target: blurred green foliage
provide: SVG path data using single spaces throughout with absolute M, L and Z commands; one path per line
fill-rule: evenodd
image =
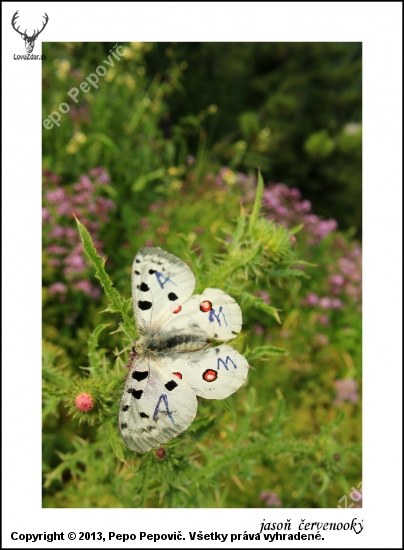
M 169 109 L 165 116 L 164 128 L 169 136 L 169 130 L 190 113 L 195 113 L 209 105 L 218 106 L 215 120 L 204 125 L 208 142 L 213 145 L 209 153 L 209 160 L 217 165 L 228 164 L 231 168 L 246 172 L 260 165 L 265 179 L 298 187 L 313 204 L 317 214 L 338 219 L 341 229 L 355 227 L 361 235 L 361 132 L 362 110 L 362 43 L 298 43 L 241 43 L 194 43 L 156 44 L 146 57 L 151 73 L 162 69 L 175 59 L 186 64 L 186 84 L 168 98 Z M 195 154 L 198 148 L 199 134 L 187 136 L 188 149 Z
M 360 248 L 351 231 L 337 232 L 333 224 L 312 214 L 308 196 L 316 213 L 331 215 L 344 227 L 359 226 L 361 130 L 360 123 L 360 44 L 125 44 L 125 54 L 91 91 L 80 94 L 77 105 L 66 93 L 79 85 L 106 59 L 116 44 L 42 44 L 49 61 L 43 64 L 43 119 L 66 101 L 71 109 L 61 117 L 60 126 L 43 131 L 44 198 L 43 435 L 44 507 L 265 507 L 261 492 L 273 491 L 284 507 L 336 507 L 340 498 L 361 481 L 361 363 Z M 115 316 L 135 336 L 130 299 L 130 272 L 134 255 L 144 244 L 160 246 L 188 262 L 197 277 L 197 292 L 214 285 L 235 296 L 243 311 L 243 332 L 234 344 L 252 366 L 247 383 L 225 401 L 200 400 L 196 420 L 183 435 L 164 446 L 164 452 L 139 455 L 126 449 L 120 439 L 116 418 L 126 359 L 113 357 L 130 342 L 117 326 Z M 90 263 L 84 259 L 73 211 L 88 230 L 97 251 L 91 258 L 114 284 L 116 294 L 94 292 L 99 282 Z M 303 197 L 284 186 L 264 188 L 262 205 L 257 202 L 256 166 L 260 165 L 267 180 L 280 180 L 303 191 Z M 90 394 L 93 406 L 86 412 L 77 408 L 77 396 Z

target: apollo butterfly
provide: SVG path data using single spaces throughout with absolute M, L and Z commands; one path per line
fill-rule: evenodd
M 179 258 L 156 247 L 145 247 L 140 250 L 134 259 L 132 271 L 132 291 L 135 320 L 140 337 L 134 345 L 133 361 L 124 386 L 119 411 L 119 428 L 125 444 L 133 451 L 144 452 L 160 446 L 185 431 L 195 418 L 197 407 L 197 396 L 209 399 L 224 399 L 237 390 L 246 380 L 249 366 L 246 359 L 230 346 L 224 343 L 233 338 L 241 330 L 242 316 L 240 308 L 234 299 L 221 290 L 208 288 L 200 295 L 192 295 L 195 285 L 195 278 L 189 267 Z M 219 344 L 212 347 L 212 340 Z

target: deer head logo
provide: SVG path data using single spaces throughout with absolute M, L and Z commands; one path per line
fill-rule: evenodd
M 45 20 L 42 24 L 43 25 L 41 30 L 36 30 L 31 37 L 27 34 L 27 30 L 23 33 L 19 31 L 20 27 L 16 28 L 15 26 L 18 16 L 18 9 L 13 16 L 11 22 L 13 27 L 15 31 L 19 33 L 25 42 L 25 46 L 27 53 L 31 53 L 33 50 L 35 45 L 35 41 L 39 35 L 45 28 L 48 22 L 49 18 L 45 12 L 45 16 L 44 14 Z

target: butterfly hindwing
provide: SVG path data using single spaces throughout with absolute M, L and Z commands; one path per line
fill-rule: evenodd
M 240 308 L 233 298 L 221 290 L 208 288 L 200 295 L 194 295 L 184 302 L 178 314 L 173 316 L 170 326 L 171 330 L 184 331 L 196 333 L 201 333 L 212 339 L 219 341 L 226 341 L 234 338 L 237 333 L 241 330 L 242 322 L 242 316 Z
M 239 389 L 239 388 L 246 380 L 249 368 L 247 360 L 240 354 L 230 346 L 224 344 L 211 348 L 207 348 L 194 352 L 177 354 L 171 365 L 171 370 L 182 376 L 182 380 L 186 382 L 198 396 L 209 399 L 224 399 Z
M 163 444 L 182 433 L 192 422 L 196 414 L 197 406 L 196 395 L 187 383 L 172 373 L 166 366 L 167 358 L 162 354 L 158 354 L 154 357 L 144 355 L 136 357 L 127 377 L 121 399 L 119 418 L 120 431 L 126 445 L 133 451 L 144 452 Z
M 172 311 L 178 303 L 185 302 L 191 295 L 195 286 L 195 278 L 189 267 L 181 260 L 157 247 L 143 247 L 136 256 L 132 268 L 132 291 L 135 319 L 138 332 L 142 334 L 155 331 L 166 323 L 172 316 Z

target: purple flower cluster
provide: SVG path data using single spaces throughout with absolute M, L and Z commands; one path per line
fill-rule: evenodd
M 267 212 L 268 218 L 277 222 L 283 225 L 288 229 L 303 223 L 306 236 L 306 243 L 310 246 L 317 244 L 327 237 L 331 233 L 335 232 L 338 225 L 335 219 L 329 219 L 325 220 L 312 213 L 312 207 L 311 202 L 307 200 L 303 200 L 299 189 L 295 188 L 290 188 L 284 184 L 280 183 L 276 183 L 266 187 L 263 193 L 263 207 Z M 215 177 L 215 182 L 217 186 L 223 189 L 227 189 L 232 186 L 237 186 L 241 188 L 244 194 L 243 201 L 248 202 L 254 200 L 256 189 L 256 178 L 247 175 L 243 173 L 236 173 L 226 166 L 222 166 Z M 295 243 L 295 237 L 291 238 Z
M 58 270 L 61 281 L 54 283 L 48 287 L 49 296 L 58 296 L 60 301 L 64 301 L 68 289 L 79 290 L 93 299 L 98 298 L 101 292 L 99 287 L 94 285 L 87 277 L 88 268 L 79 234 L 75 226 L 74 214 L 80 219 L 91 235 L 95 247 L 99 253 L 103 252 L 103 245 L 98 236 L 99 231 L 102 223 L 108 223 L 110 219 L 109 213 L 115 207 L 115 203 L 110 199 L 103 197 L 100 193 L 102 186 L 110 182 L 110 177 L 102 166 L 91 170 L 89 174 L 80 176 L 79 181 L 71 186 L 62 186 L 59 177 L 48 171 L 44 171 L 44 201 L 42 211 L 45 256 L 49 266 Z
M 66 294 L 67 290 L 67 286 L 65 284 L 58 282 L 53 284 L 52 283 L 48 289 L 49 294 L 53 296 L 53 295 L 58 294 L 62 294 L 60 295 Z
M 351 245 L 345 241 L 338 247 L 338 237 L 335 241 L 336 248 L 343 248 L 343 255 L 332 262 L 327 267 L 329 274 L 325 282 L 326 296 L 321 297 L 310 291 L 302 301 L 302 305 L 315 307 L 321 310 L 326 310 L 341 309 L 346 303 L 352 303 L 361 311 L 362 281 L 362 253 L 361 249 L 357 244 Z M 319 321 L 323 324 L 327 324 L 324 320 L 324 315 L 319 315 Z
M 336 249 L 340 248 L 344 255 L 328 266 L 329 274 L 325 296 L 318 296 L 312 292 L 308 294 L 302 303 L 309 306 L 317 307 L 321 310 L 330 310 L 341 309 L 346 301 L 354 302 L 360 309 L 362 270 L 362 255 L 361 248 L 357 245 L 353 246 L 335 233 L 334 242 Z M 304 232 L 307 236 L 306 245 L 311 246 L 318 244 L 337 229 L 337 222 L 333 219 L 323 220 L 311 212 L 312 207 L 310 201 L 302 199 L 300 191 L 296 188 L 289 188 L 285 185 L 277 183 L 264 190 L 263 199 L 263 205 L 268 211 L 268 217 L 289 228 L 304 223 Z M 327 324 L 326 317 L 322 314 L 320 322 Z
M 268 218 L 273 220 L 289 228 L 303 223 L 305 231 L 307 235 L 307 245 L 311 246 L 320 242 L 337 229 L 337 222 L 333 219 L 323 220 L 311 212 L 312 206 L 309 200 L 302 200 L 300 191 L 296 188 L 289 188 L 284 184 L 276 183 L 265 189 L 263 195 L 263 206 L 268 212 Z
M 356 304 L 361 304 L 362 288 L 362 252 L 360 246 L 356 246 L 350 250 L 346 250 L 344 256 L 339 258 L 337 265 L 339 273 L 330 275 L 329 279 L 330 289 L 333 294 L 337 295 L 343 292 Z
M 321 309 L 324 310 L 340 309 L 343 305 L 341 300 L 338 298 L 320 297 L 311 291 L 302 302 L 302 305 L 317 306 Z
M 334 382 L 334 386 L 337 394 L 334 403 L 339 404 L 345 401 L 353 403 L 357 403 L 359 399 L 358 389 L 358 385 L 356 381 L 352 379 L 339 379 Z

